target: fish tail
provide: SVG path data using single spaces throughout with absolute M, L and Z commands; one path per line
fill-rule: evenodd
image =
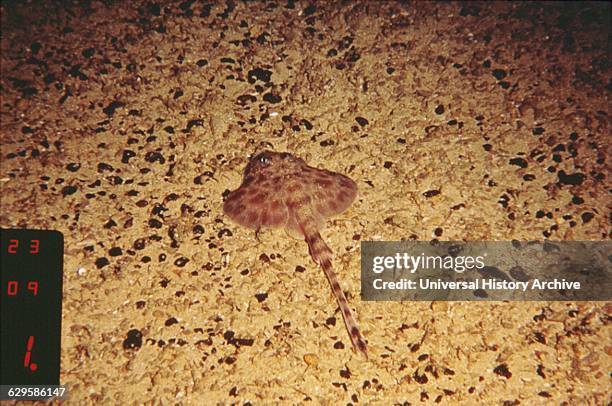
M 344 293 L 340 286 L 339 282 L 332 266 L 333 253 L 322 238 L 319 232 L 314 229 L 304 233 L 306 241 L 308 244 L 310 253 L 314 261 L 318 263 L 322 268 L 328 280 L 339 307 L 342 313 L 344 322 L 354 349 L 362 353 L 368 359 L 366 340 L 365 341 L 356 322 Z

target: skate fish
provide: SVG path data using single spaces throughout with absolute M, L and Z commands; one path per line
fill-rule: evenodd
M 242 182 L 239 188 L 229 193 L 224 204 L 224 213 L 240 225 L 259 231 L 262 227 L 284 227 L 289 235 L 305 240 L 308 245 L 310 254 L 314 261 L 320 265 L 325 273 L 342 314 L 353 347 L 367 357 L 367 345 L 355 320 L 332 266 L 333 253 L 321 237 L 320 232 L 324 227 L 326 219 L 342 212 L 350 206 L 357 194 L 357 185 L 353 180 L 341 174 L 309 166 L 300 158 L 288 153 L 264 151 L 251 158 L 244 171 Z

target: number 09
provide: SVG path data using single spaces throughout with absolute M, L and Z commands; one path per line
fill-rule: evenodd
M 17 295 L 19 288 L 19 282 L 17 281 L 9 281 L 7 287 L 7 293 L 9 296 L 13 296 Z M 27 284 L 27 289 L 31 291 L 35 297 L 36 295 L 37 297 L 38 289 L 38 281 L 29 281 Z

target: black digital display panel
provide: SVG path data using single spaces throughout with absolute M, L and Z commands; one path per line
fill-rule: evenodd
M 0 229 L 0 274 L 1 278 L 0 293 L 0 385 L 59 385 L 61 338 L 63 250 L 64 241 L 61 232 L 45 230 L 10 229 Z

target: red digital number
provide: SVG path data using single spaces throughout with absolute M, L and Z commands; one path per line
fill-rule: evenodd
M 30 253 L 33 254 L 38 254 L 39 250 L 40 241 L 37 239 L 35 240 L 31 240 L 30 243 Z
M 19 240 L 13 239 L 11 239 L 8 248 L 8 252 L 12 254 L 16 254 L 17 253 L 17 249 L 19 245 Z
M 34 296 L 36 296 L 38 291 L 38 281 L 30 281 L 27 286 L 28 290 L 32 291 Z
M 36 371 L 37 369 L 37 364 L 33 362 L 31 364 L 31 355 L 34 342 L 34 336 L 29 336 L 27 344 L 26 351 L 24 358 L 24 367 L 29 367 L 31 371 Z
M 8 281 L 7 289 L 7 293 L 9 296 L 13 296 L 17 295 L 19 288 L 19 282 L 17 281 Z M 35 280 L 36 281 L 29 281 L 27 284 L 27 289 L 31 291 L 33 294 L 33 296 L 37 296 L 38 292 L 39 282 Z
M 7 292 L 9 296 L 14 296 L 17 294 L 18 290 L 18 282 L 16 281 L 9 281 L 8 283 Z

